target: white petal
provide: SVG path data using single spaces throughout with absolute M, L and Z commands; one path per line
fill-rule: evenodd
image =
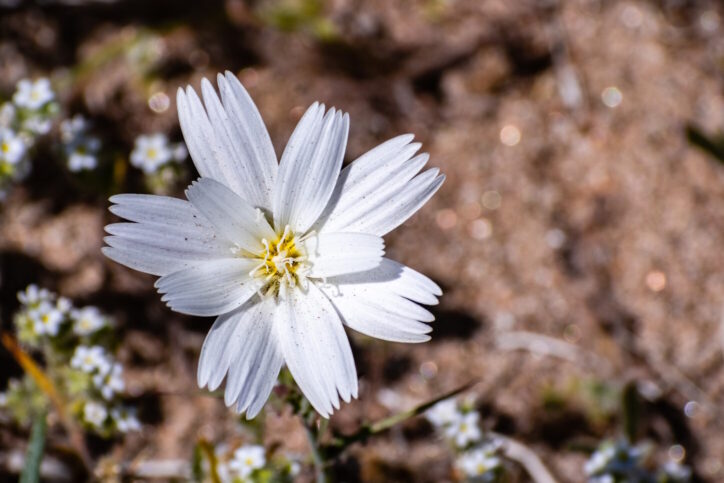
M 329 278 L 328 283 L 321 286 L 323 292 L 328 296 L 339 312 L 347 326 L 369 336 L 386 340 L 401 342 L 423 342 L 429 340 L 430 327 L 423 322 L 431 322 L 434 318 L 430 312 L 413 302 L 435 304 L 441 291 L 437 285 L 426 277 L 411 269 L 388 259 L 383 259 L 379 267 L 365 272 Z
M 177 101 L 180 124 L 190 153 L 201 176 L 212 178 L 225 184 L 252 205 L 271 211 L 271 193 L 276 175 L 276 160 L 268 133 L 255 106 L 237 79 L 227 72 L 227 77 L 219 76 L 225 102 L 225 109 L 208 80 L 202 79 L 202 91 L 205 107 L 192 88 L 178 90 Z
M 225 111 L 231 120 L 230 128 L 231 136 L 242 155 L 243 162 L 239 169 L 239 177 L 243 176 L 242 184 L 247 190 L 252 188 L 248 183 L 253 182 L 258 186 L 259 196 L 265 200 L 265 204 L 251 203 L 266 208 L 271 214 L 273 191 L 278 169 L 277 158 L 268 131 L 257 108 L 249 95 L 237 78 L 230 72 L 226 70 L 225 77 L 219 74 L 217 78 Z
M 343 170 L 327 207 L 315 225 L 316 230 L 322 232 L 347 231 L 369 233 L 382 236 L 398 226 L 418 210 L 437 190 L 444 180 L 444 176 L 437 176 L 439 170 L 433 169 L 416 176 L 428 160 L 428 154 L 423 154 L 412 157 L 421 145 L 417 143 L 410 143 L 412 136 L 406 135 L 391 139 L 360 157 Z
M 110 211 L 119 216 L 140 223 L 136 224 L 125 223 L 109 225 L 106 230 L 116 236 L 106 237 L 106 241 L 112 248 L 104 247 L 102 252 L 112 259 L 131 268 L 156 275 L 164 275 L 192 265 L 201 260 L 215 259 L 230 256 L 231 244 L 215 238 L 215 230 L 189 202 L 162 196 L 126 194 L 111 197 L 111 201 L 117 204 L 110 207 Z
M 236 403 L 236 411 L 247 413 L 247 418 L 253 418 L 261 409 L 268 398 L 283 363 L 282 357 L 273 334 L 274 310 L 274 300 L 270 298 L 263 299 L 255 297 L 233 312 L 220 316 L 215 322 L 204 343 L 199 364 L 198 381 L 201 388 L 208 383 L 210 390 L 215 390 L 228 372 L 225 399 L 227 406 Z
M 255 253 L 263 250 L 262 239 L 274 239 L 276 236 L 260 210 L 254 208 L 221 183 L 209 178 L 200 178 L 186 190 L 186 196 L 191 202 L 207 219 L 216 229 L 218 233 L 248 251 Z
M 312 267 L 307 276 L 315 278 L 321 278 L 369 270 L 379 265 L 384 253 L 384 242 L 382 238 L 373 235 L 358 233 L 327 233 L 311 236 L 305 240 L 305 245 Z
M 207 261 L 199 264 L 164 276 L 158 279 L 155 285 L 160 293 L 165 294 L 161 299 L 173 310 L 190 315 L 207 316 L 224 314 L 233 310 L 240 306 L 260 289 L 263 281 L 257 278 L 250 277 L 249 273 L 258 263 L 254 260 L 243 258 L 232 258 L 219 260 Z
M 289 291 L 288 298 L 280 300 L 276 312 L 275 329 L 286 364 L 295 380 L 306 397 L 318 413 L 327 418 L 339 404 L 339 397 L 348 402 L 351 397 L 357 397 L 358 388 L 356 371 L 350 345 L 338 315 L 333 306 L 314 283 L 310 283 L 306 294 L 300 290 Z
M 295 233 L 304 233 L 309 229 L 323 211 L 333 191 L 341 166 L 346 146 L 349 124 L 349 115 L 330 109 L 324 116 L 324 105 L 314 103 L 306 112 L 293 132 L 281 159 L 274 195 L 274 224 L 277 229 L 283 229 L 288 223 Z

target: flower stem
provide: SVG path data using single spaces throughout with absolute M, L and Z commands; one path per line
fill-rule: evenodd
M 325 463 L 319 448 L 318 439 L 318 435 L 313 425 L 309 423 L 307 418 L 302 418 L 304 427 L 311 451 L 313 461 L 314 465 L 317 483 L 326 483 L 327 481 L 325 470 Z

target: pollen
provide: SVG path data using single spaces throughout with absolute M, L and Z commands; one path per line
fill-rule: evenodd
M 266 296 L 284 296 L 289 289 L 299 286 L 303 287 L 309 267 L 308 259 L 303 247 L 299 244 L 304 240 L 296 237 L 288 224 L 281 235 L 274 242 L 266 239 L 261 240 L 264 250 L 256 256 L 260 263 L 249 273 L 253 277 L 263 279 L 265 283 L 260 292 Z

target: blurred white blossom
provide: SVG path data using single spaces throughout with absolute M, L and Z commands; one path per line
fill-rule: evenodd
M 462 454 L 457 461 L 457 465 L 467 477 L 475 478 L 479 481 L 489 482 L 494 480 L 496 476 L 496 472 L 501 466 L 501 462 L 500 458 L 496 456 L 494 450 L 486 447 L 482 447 L 471 450 Z
M 454 399 L 448 399 L 438 403 L 428 410 L 425 415 L 428 420 L 436 427 L 443 427 L 454 423 L 459 420 L 463 416 L 462 412 L 458 409 L 457 401 Z
M 248 446 L 242 446 L 235 451 L 233 458 L 229 464 L 229 468 L 244 479 L 251 475 L 254 471 L 263 467 L 266 461 L 264 447 L 257 445 L 250 445 Z
M 40 78 L 34 81 L 26 79 L 21 80 L 17 83 L 16 90 L 13 96 L 13 101 L 16 106 L 32 110 L 38 110 L 54 99 L 54 93 L 51 87 L 50 82 L 47 78 Z
M 131 164 L 147 173 L 154 173 L 160 167 L 173 159 L 173 152 L 165 135 L 158 133 L 151 135 L 142 135 L 136 138 L 134 148 L 131 154 L 130 159 Z
M 126 433 L 132 431 L 137 431 L 141 429 L 141 425 L 136 415 L 136 410 L 133 408 L 122 406 L 111 409 L 111 417 L 115 424 L 117 429 L 122 433 Z
M 123 374 L 123 370 L 121 365 L 117 363 L 113 363 L 109 370 L 100 372 L 94 375 L 93 380 L 94 384 L 99 390 L 104 399 L 111 400 L 116 393 L 121 393 L 125 388 L 125 384 L 122 376 Z
M 90 347 L 82 345 L 78 345 L 70 362 L 71 367 L 75 368 L 87 373 L 92 373 L 97 372 L 101 374 L 107 374 L 111 368 L 111 364 L 102 346 L 94 346 Z
M 469 412 L 464 414 L 459 418 L 451 423 L 445 430 L 445 434 L 450 440 L 454 441 L 457 447 L 463 448 L 469 445 L 469 444 L 480 440 L 482 436 L 482 432 L 478 426 L 479 414 L 476 412 Z
M 106 324 L 106 320 L 105 318 L 96 307 L 85 307 L 81 309 L 73 310 L 70 315 L 73 320 L 73 331 L 78 335 L 83 336 L 91 334 L 103 328 Z
M 48 302 L 41 302 L 39 306 L 28 313 L 33 323 L 34 329 L 37 334 L 42 334 L 52 336 L 57 335 L 64 317 L 61 311 L 60 311 L 53 305 Z
M 108 416 L 108 412 L 105 406 L 96 402 L 91 401 L 85 404 L 83 410 L 83 417 L 86 422 L 97 428 L 101 428 Z
M 0 129 L 0 162 L 15 165 L 22 159 L 26 151 L 26 147 L 24 141 L 15 132 L 10 129 Z

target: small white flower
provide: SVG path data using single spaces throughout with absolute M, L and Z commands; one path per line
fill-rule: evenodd
M 62 312 L 48 302 L 41 302 L 37 307 L 31 310 L 28 314 L 33 323 L 33 326 L 35 333 L 53 336 L 57 335 L 64 317 Z
M 612 444 L 608 444 L 593 452 L 584 465 L 584 472 L 588 475 L 593 475 L 604 470 L 615 457 L 616 455 L 616 447 Z
M 5 407 L 7 404 L 8 399 L 7 394 L 6 392 L 0 392 L 0 407 Z
M 115 394 L 121 392 L 125 389 L 125 384 L 122 376 L 123 372 L 122 366 L 118 363 L 113 363 L 110 370 L 102 371 L 94 375 L 93 378 L 94 385 L 99 389 L 104 399 L 108 400 L 112 399 Z
M 482 436 L 482 434 L 478 426 L 478 422 L 479 416 L 477 412 L 470 412 L 465 414 L 457 420 L 452 422 L 446 429 L 445 433 L 448 438 L 454 441 L 457 447 L 463 448 L 469 445 L 469 444 L 480 440 Z
M 54 94 L 51 87 L 50 82 L 47 78 L 40 78 L 33 82 L 27 79 L 20 80 L 16 87 L 16 91 L 13 96 L 13 101 L 16 106 L 33 110 L 39 109 L 54 99 Z
M 177 102 L 181 127 L 191 156 L 202 177 L 186 190 L 188 201 L 165 197 L 127 194 L 112 197 L 112 212 L 135 223 L 109 224 L 104 253 L 111 259 L 137 270 L 161 276 L 156 286 L 169 306 L 178 312 L 201 316 L 219 316 L 204 343 L 198 368 L 198 384 L 214 391 L 228 374 L 224 400 L 251 419 L 263 408 L 284 362 L 309 402 L 321 416 L 328 417 L 343 402 L 357 396 L 359 382 L 344 325 L 369 336 L 400 342 L 427 342 L 433 315 L 418 304 L 436 304 L 441 289 L 427 277 L 384 257 L 383 236 L 412 216 L 439 188 L 444 179 L 435 168 L 420 173 L 428 159 L 427 154 L 414 155 L 420 147 L 409 134 L 390 139 L 341 170 L 347 140 L 349 116 L 316 103 L 308 109 L 292 135 L 279 163 L 268 133 L 251 98 L 233 74 L 218 75 L 221 101 L 208 80 L 201 81 L 205 108 L 193 89 L 179 90 Z
M 428 420 L 436 427 L 446 426 L 452 424 L 462 418 L 463 414 L 459 411 L 456 399 L 448 399 L 438 403 L 428 410 L 425 415 Z
M 62 296 L 57 299 L 56 303 L 56 307 L 61 313 L 66 314 L 71 311 L 72 307 L 72 303 L 69 298 L 63 297 Z
M 97 372 L 104 375 L 108 373 L 111 369 L 111 363 L 108 358 L 104 349 L 100 346 L 94 346 L 90 347 L 82 345 L 78 345 L 76 349 L 70 363 L 72 367 L 87 373 L 92 373 Z
M 188 152 L 185 145 L 182 143 L 178 143 L 173 146 L 172 152 L 172 156 L 175 161 L 180 162 L 185 160 L 188 156 Z
M 294 460 L 289 462 L 289 475 L 293 477 L 298 476 L 301 471 L 301 466 L 299 462 Z
M 91 334 L 103 328 L 106 324 L 106 320 L 97 307 L 83 307 L 85 308 L 71 311 L 71 318 L 73 321 L 73 330 L 77 335 L 84 336 Z
M 495 471 L 501 466 L 501 459 L 484 449 L 475 449 L 465 453 L 458 459 L 457 464 L 466 476 L 470 477 L 477 478 L 483 481 L 492 481 L 495 477 Z
M 14 105 L 10 102 L 4 102 L 0 108 L 0 128 L 9 128 L 14 123 L 16 116 L 16 109 Z
M 53 296 L 47 289 L 40 289 L 36 284 L 31 284 L 23 291 L 17 293 L 18 300 L 23 304 L 27 306 L 34 306 L 44 302 L 52 300 Z
M 52 120 L 42 115 L 34 115 L 24 120 L 22 124 L 22 128 L 35 134 L 41 135 L 46 134 L 49 132 L 52 126 Z
M 229 468 L 238 474 L 242 479 L 248 477 L 256 470 L 262 468 L 265 464 L 265 452 L 263 446 L 253 445 L 243 446 L 235 450 L 233 458 L 229 464 Z
M 165 135 L 159 133 L 151 135 L 142 135 L 136 138 L 135 145 L 130 157 L 131 164 L 147 173 L 153 173 L 161 166 L 169 162 L 173 158 L 173 153 L 169 146 L 168 140 Z
M 0 129 L 0 161 L 13 165 L 17 164 L 23 157 L 26 151 L 26 147 L 21 137 L 17 135 L 10 129 Z
M 79 114 L 77 114 L 71 118 L 63 120 L 60 125 L 61 140 L 67 144 L 74 142 L 79 137 L 87 132 L 89 124 L 85 117 Z
M 97 158 L 95 155 L 89 154 L 79 151 L 73 151 L 68 158 L 68 169 L 73 172 L 78 172 L 84 170 L 91 170 L 97 168 Z
M 589 478 L 588 482 L 591 483 L 615 483 L 615 478 L 610 474 L 604 474 L 602 475 Z
M 127 407 L 116 407 L 111 410 L 111 416 L 119 432 L 126 433 L 132 431 L 137 431 L 141 429 L 141 425 L 136 415 L 135 408 Z
M 92 401 L 85 404 L 83 410 L 83 419 L 88 423 L 97 428 L 101 428 L 108 416 L 108 412 L 104 405 Z

